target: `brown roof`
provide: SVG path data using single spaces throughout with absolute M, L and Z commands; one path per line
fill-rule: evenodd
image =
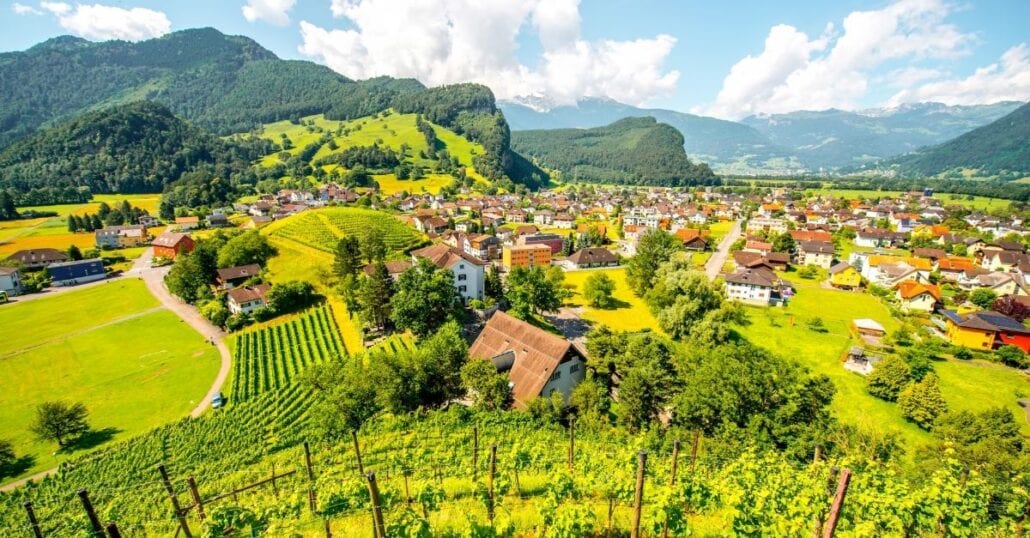
M 940 288 L 935 285 L 921 283 L 910 281 L 905 281 L 898 284 L 898 292 L 902 299 L 908 300 L 919 296 L 925 293 L 929 293 L 935 300 L 940 300 L 941 296 Z
M 17 273 L 18 269 L 14 268 L 2 267 L 0 267 L 0 276 L 5 276 Z
M 39 249 L 21 250 L 10 255 L 8 259 L 16 260 L 22 263 L 29 264 L 39 262 L 58 262 L 68 260 L 66 253 L 56 249 L 48 248 Z
M 401 273 L 412 267 L 411 261 L 401 260 L 399 261 L 386 261 L 385 265 L 389 274 L 394 275 Z M 366 264 L 362 269 L 364 273 L 370 276 L 374 274 L 375 266 L 374 264 Z
M 820 241 L 827 242 L 832 241 L 832 236 L 829 232 L 818 230 L 790 230 L 790 236 L 796 241 Z
M 222 282 L 244 278 L 249 278 L 258 275 L 262 268 L 257 264 L 249 264 L 251 265 L 239 266 L 230 268 L 220 269 L 217 272 L 217 279 Z
M 619 261 L 617 257 L 607 249 L 599 247 L 583 248 L 569 256 L 568 260 L 578 265 L 591 264 L 605 264 Z
M 820 241 L 802 241 L 799 246 L 799 251 L 833 255 L 834 251 L 834 247 L 832 243 Z
M 510 352 L 514 354 L 514 360 L 509 373 L 514 401 L 517 406 L 525 407 L 528 402 L 539 395 L 557 367 L 571 350 L 575 349 L 569 341 L 502 312 L 497 312 L 490 319 L 469 350 L 470 357 L 490 360 Z
M 725 280 L 727 283 L 756 285 L 763 287 L 773 287 L 776 277 L 770 270 L 760 268 L 754 269 L 744 269 L 726 276 Z
M 411 254 L 416 257 L 427 258 L 439 268 L 448 269 L 460 261 L 464 261 L 476 265 L 485 265 L 484 262 L 470 255 L 459 249 L 443 244 L 436 244 L 418 250 L 412 251 Z
M 167 232 L 163 233 L 153 240 L 152 245 L 161 247 L 174 248 L 184 239 L 190 237 L 189 235 L 184 233 Z
M 263 284 L 251 287 L 247 287 L 235 288 L 229 291 L 228 294 L 229 299 L 238 304 L 246 303 L 258 299 L 264 301 L 265 295 L 269 290 L 271 286 L 267 284 Z

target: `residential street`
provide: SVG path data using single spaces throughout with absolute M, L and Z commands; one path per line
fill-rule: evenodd
M 741 221 L 737 220 L 728 234 L 723 238 L 715 252 L 705 265 L 705 272 L 709 279 L 714 281 L 720 274 L 724 265 L 728 261 L 730 248 L 735 241 L 741 236 Z

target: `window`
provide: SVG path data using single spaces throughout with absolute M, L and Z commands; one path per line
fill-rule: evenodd
M 572 373 L 578 372 L 580 369 L 581 364 L 579 363 L 575 363 L 571 365 L 570 366 L 569 370 L 571 374 Z
M 467 279 L 467 275 L 463 273 L 461 273 L 457 275 L 457 280 L 460 281 L 464 281 Z
M 467 290 L 467 286 L 461 285 L 463 286 L 458 286 L 458 292 L 464 294 Z
M 560 378 L 561 376 L 561 372 L 560 370 L 556 370 L 552 375 L 550 378 L 550 381 L 554 381 Z

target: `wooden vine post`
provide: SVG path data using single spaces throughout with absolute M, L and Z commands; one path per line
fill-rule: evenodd
M 109 522 L 106 528 L 107 534 L 109 538 L 122 538 L 119 528 L 115 522 Z
M 478 452 L 479 442 L 478 427 L 473 425 L 473 441 L 472 464 L 472 479 L 474 483 L 477 479 L 478 469 Z
M 190 530 L 184 513 L 181 508 L 176 494 L 170 480 L 164 464 L 157 466 L 162 478 L 162 481 L 169 496 L 177 519 L 184 535 L 188 538 L 192 538 L 192 534 Z
M 672 459 L 671 464 L 670 480 L 669 485 L 671 486 L 675 485 L 678 465 L 678 461 L 680 446 L 680 442 L 678 439 L 673 441 Z
M 638 455 L 638 464 L 636 478 L 631 538 L 640 538 L 640 527 L 644 488 L 645 469 L 646 465 L 647 455 L 646 451 L 640 451 Z
M 365 474 L 364 468 L 363 466 L 360 448 L 356 430 L 352 430 L 352 434 L 353 444 L 355 452 L 359 473 Z
M 835 532 L 848 488 L 852 472 L 848 469 L 842 469 L 839 481 L 827 522 L 823 530 L 823 538 L 832 538 Z
M 496 469 L 496 455 L 497 445 L 492 443 L 490 450 L 489 471 L 488 487 L 489 497 L 488 516 L 492 525 L 495 513 L 495 495 L 494 484 Z
M 86 513 L 92 529 L 92 535 L 98 538 L 105 538 L 105 533 L 89 497 L 87 489 L 81 489 L 77 492 Z
M 694 473 L 697 455 L 699 449 L 700 437 L 700 430 L 695 430 L 693 433 L 693 439 L 691 453 L 690 471 L 692 475 Z
M 569 437 L 568 460 L 568 467 L 571 472 L 574 468 L 575 450 L 575 420 L 571 419 L 569 425 Z
M 198 510 L 198 517 L 202 522 L 206 517 L 203 501 L 201 497 L 194 477 L 189 475 L 187 481 L 194 504 Z
M 43 536 L 38 520 L 34 511 L 33 504 L 27 501 L 24 505 L 34 538 L 43 538 Z
M 385 526 L 383 518 L 380 495 L 374 471 L 366 474 L 372 507 L 373 522 L 376 536 L 381 538 L 385 536 Z
M 306 440 L 303 444 L 305 460 L 305 464 L 309 486 L 308 493 L 309 507 L 312 513 L 316 512 L 317 508 L 316 498 L 315 481 L 311 459 L 310 447 L 308 442 Z

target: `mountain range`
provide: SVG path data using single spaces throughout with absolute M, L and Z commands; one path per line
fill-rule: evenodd
M 640 108 L 604 99 L 588 99 L 571 106 L 561 106 L 542 112 L 516 102 L 498 102 L 513 130 L 565 128 L 588 128 L 606 125 L 625 117 L 650 116 L 683 132 L 685 149 L 690 157 L 709 163 L 716 172 L 750 174 L 758 173 L 789 174 L 827 172 L 852 168 L 909 152 L 925 146 L 939 144 L 998 119 L 1019 107 L 1020 102 L 1005 102 L 988 105 L 950 106 L 938 103 L 918 103 L 889 109 L 804 111 L 748 117 L 736 122 L 663 109 Z

